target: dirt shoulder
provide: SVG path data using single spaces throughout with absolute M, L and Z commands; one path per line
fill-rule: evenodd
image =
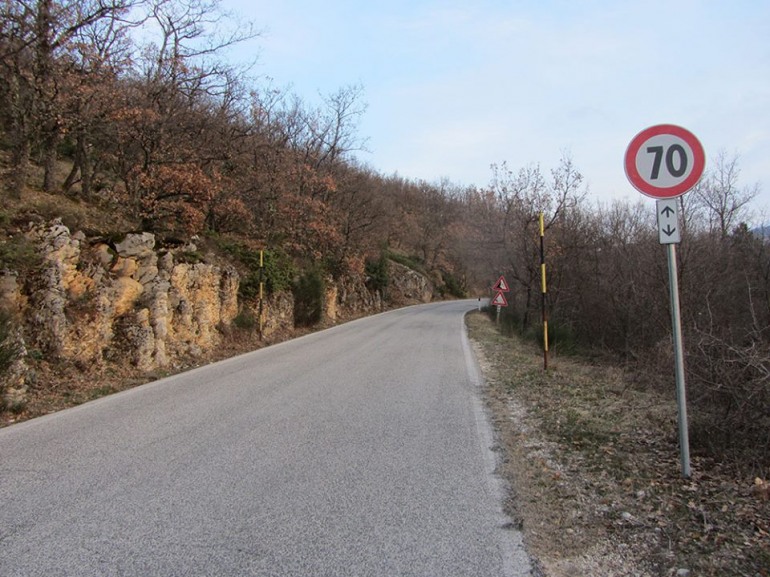
M 743 477 L 693 452 L 691 479 L 682 479 L 677 442 L 676 404 L 672 394 L 670 399 L 632 387 L 623 372 L 616 368 L 591 365 L 576 359 L 551 357 L 548 372 L 544 372 L 542 354 L 535 347 L 501 335 L 487 316 L 473 312 L 466 317 L 469 335 L 485 379 L 486 400 L 495 425 L 502 454 L 500 473 L 509 484 L 508 512 L 520 527 L 539 574 L 548 577 L 603 576 L 733 576 L 766 577 L 770 574 L 770 485 L 762 479 Z
M 141 371 L 128 360 L 86 368 L 59 361 L 51 362 L 42 357 L 30 356 L 25 360 L 30 369 L 27 379 L 28 391 L 22 408 L 14 411 L 0 411 L 0 428 L 68 408 L 214 362 L 229 358 L 307 334 L 312 329 L 289 329 L 279 330 L 261 340 L 256 331 L 234 328 L 224 336 L 216 349 L 193 358 L 177 359 L 173 365 L 150 372 Z

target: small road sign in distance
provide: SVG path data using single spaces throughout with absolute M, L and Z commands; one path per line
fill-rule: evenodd
M 509 286 L 507 282 L 504 277 L 505 276 L 500 276 L 493 288 L 494 291 L 503 292 L 509 292 L 510 290 Z
M 626 174 L 630 182 L 639 192 L 653 198 L 662 199 L 676 198 L 693 188 L 701 177 L 705 167 L 705 155 L 701 143 L 691 132 L 679 126 L 668 124 L 663 124 L 650 127 L 642 131 L 633 138 L 626 151 L 624 164 Z
M 497 292 L 497 293 L 490 303 L 493 306 L 507 307 L 508 305 L 507 300 L 502 292 Z

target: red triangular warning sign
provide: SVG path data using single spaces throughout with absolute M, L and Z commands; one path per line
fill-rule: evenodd
M 493 290 L 500 292 L 509 292 L 510 290 L 509 286 L 508 286 L 507 282 L 503 276 L 501 276 L 498 280 L 496 284 L 494 285 Z
M 496 306 L 508 306 L 507 300 L 502 292 L 498 292 L 495 296 L 491 301 L 491 305 Z

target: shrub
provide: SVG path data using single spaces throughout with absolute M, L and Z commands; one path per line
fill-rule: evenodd
M 548 337 L 549 349 L 556 352 L 567 355 L 573 355 L 578 353 L 578 341 L 574 334 L 574 332 L 570 327 L 555 320 L 550 320 L 548 324 Z M 536 326 L 533 337 L 540 346 L 543 342 L 543 328 L 541 323 Z
M 378 291 L 384 293 L 389 283 L 389 271 L 388 258 L 386 254 L 382 253 L 378 260 L 367 260 L 365 264 L 366 284 L 369 289 L 373 291 Z
M 322 274 L 318 269 L 311 269 L 303 274 L 294 285 L 294 318 L 295 326 L 311 326 L 319 322 L 322 316 L 325 293 L 325 285 Z
M 525 329 L 522 316 L 518 313 L 514 307 L 502 307 L 500 318 L 499 329 L 505 336 L 518 336 L 535 343 L 538 347 L 542 347 L 544 339 L 542 322 L 538 316 L 534 324 L 530 324 L 529 328 Z M 554 319 L 548 321 L 548 336 L 549 350 L 569 355 L 576 354 L 580 351 L 579 344 L 573 330 L 568 326 Z M 484 309 L 493 321 L 497 318 L 496 307 L 490 305 Z
M 409 256 L 387 250 L 386 256 L 391 260 L 415 271 L 427 275 L 427 271 L 423 262 L 418 256 Z
M 0 379 L 4 376 L 13 364 L 19 357 L 22 351 L 20 345 L 14 337 L 15 325 L 13 316 L 5 310 L 0 309 Z
M 739 344 L 730 343 L 710 333 L 696 332 L 690 335 L 686 366 L 688 371 L 687 381 L 693 447 L 720 458 L 728 455 L 759 472 L 770 462 L 770 357 L 770 345 L 757 335 Z
M 464 286 L 464 283 L 450 272 L 442 271 L 443 285 L 439 289 L 441 296 L 450 296 L 458 298 L 467 298 L 467 292 Z
M 263 267 L 262 278 L 260 274 L 260 251 L 256 250 L 237 242 L 219 241 L 219 248 L 238 261 L 248 269 L 240 281 L 239 290 L 240 297 L 245 300 L 254 300 L 258 298 L 260 279 L 264 282 L 264 288 L 267 294 L 273 294 L 288 290 L 292 285 L 292 279 L 295 273 L 295 267 L 290 257 L 280 248 L 263 251 L 263 257 L 262 261 Z
M 188 264 L 192 264 L 192 265 L 201 263 L 205 261 L 204 257 L 200 252 L 196 251 L 186 251 L 175 254 L 176 262 Z
M 249 309 L 243 309 L 233 320 L 233 325 L 238 328 L 244 330 L 250 331 L 254 329 L 257 325 L 257 318 Z
M 0 269 L 5 268 L 11 270 L 20 272 L 30 270 L 38 266 L 42 261 L 39 251 L 34 243 L 21 235 L 17 235 L 3 242 L 0 242 Z
M 522 336 L 522 319 L 513 307 L 501 307 L 499 327 L 501 333 L 507 336 L 514 336 L 512 335 Z M 484 309 L 493 321 L 497 319 L 497 312 L 495 306 L 489 306 Z

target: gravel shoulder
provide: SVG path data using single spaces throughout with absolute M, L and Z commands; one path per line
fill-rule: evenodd
M 542 353 L 533 346 L 501 335 L 487 316 L 473 312 L 466 317 L 469 336 L 485 380 L 486 399 L 497 434 L 501 455 L 500 474 L 509 485 L 508 513 L 521 528 L 537 574 L 547 577 L 601 576 L 730 576 L 767 577 L 770 573 L 770 504 L 767 480 L 740 472 L 692 452 L 692 478 L 681 477 L 677 440 L 676 407 L 673 391 L 670 398 L 635 388 L 626 375 L 618 368 L 592 365 L 576 358 L 551 357 L 547 373 L 542 370 Z

